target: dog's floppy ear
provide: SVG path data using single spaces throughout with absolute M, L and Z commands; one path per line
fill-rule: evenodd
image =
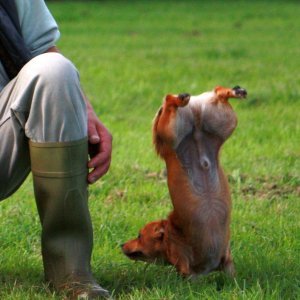
M 166 220 L 162 220 L 154 229 L 155 234 L 155 238 L 161 240 L 163 239 L 165 233 L 165 229 L 167 221 Z

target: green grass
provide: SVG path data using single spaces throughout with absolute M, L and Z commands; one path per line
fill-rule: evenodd
M 72 60 L 80 71 L 83 86 L 101 119 L 111 131 L 114 137 L 113 159 L 109 174 L 90 188 L 90 205 L 95 231 L 95 244 L 92 263 L 96 278 L 119 299 L 300 299 L 300 180 L 299 176 L 300 164 L 299 100 L 300 96 L 300 50 L 299 43 L 300 21 L 300 7 L 298 1 L 110 1 L 88 2 L 49 2 L 49 7 L 59 23 L 62 34 L 59 46 L 63 53 Z M 160 175 L 165 166 L 154 154 L 151 142 L 151 121 L 165 94 L 185 92 L 196 94 L 212 89 L 216 85 L 234 86 L 238 84 L 248 89 L 249 95 L 247 101 L 232 101 L 239 119 L 238 128 L 222 150 L 222 163 L 229 176 L 233 197 L 232 234 L 232 249 L 237 271 L 237 278 L 231 281 L 218 272 L 193 282 L 178 278 L 173 268 L 135 263 L 124 258 L 118 245 L 137 234 L 138 229 L 149 221 L 165 217 L 171 208 L 165 180 Z M 40 227 L 35 207 L 30 177 L 18 192 L 0 204 L 0 299 L 60 299 L 44 285 L 39 241 Z

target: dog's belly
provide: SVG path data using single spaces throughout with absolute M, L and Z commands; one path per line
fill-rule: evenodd
M 189 199 L 184 200 L 191 208 L 186 215 L 189 215 L 189 219 L 185 221 L 189 232 L 185 233 L 191 238 L 189 242 L 192 246 L 194 259 L 191 267 L 195 273 L 202 274 L 206 274 L 218 268 L 227 248 L 229 233 L 230 207 L 230 196 L 226 179 L 218 163 L 218 145 L 211 140 L 205 133 L 195 131 L 184 138 L 176 150 L 177 155 L 188 179 L 190 187 L 191 193 L 187 193 Z
M 219 149 L 217 144 L 210 139 L 210 137 L 200 131 L 195 130 L 186 136 L 179 145 L 176 150 L 176 153 L 183 168 L 189 179 L 189 181 L 195 194 L 205 198 L 222 194 L 222 186 L 220 178 L 222 174 L 218 165 L 218 153 Z

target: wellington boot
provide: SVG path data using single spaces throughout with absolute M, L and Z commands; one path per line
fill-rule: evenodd
M 93 243 L 93 231 L 88 207 L 87 178 L 87 166 L 88 150 L 87 139 L 73 142 L 43 143 L 30 142 L 30 152 L 36 202 L 42 226 L 42 254 L 45 274 L 45 278 L 56 290 L 65 292 L 73 299 L 95 299 L 103 297 L 109 297 L 109 293 L 98 285 L 92 276 L 90 262 Z

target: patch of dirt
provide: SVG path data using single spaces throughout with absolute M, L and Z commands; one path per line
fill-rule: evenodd
M 185 32 L 185 36 L 192 37 L 198 37 L 202 36 L 202 32 L 196 29 L 193 29 L 193 30 Z
M 285 198 L 292 194 L 297 196 L 300 197 L 300 187 L 295 187 L 287 185 L 279 185 L 275 183 L 266 183 L 261 187 L 256 188 L 249 186 L 251 187 L 246 187 L 241 190 L 243 195 L 249 198 L 254 196 L 257 198 L 264 200 L 270 200 L 274 199 Z
M 159 181 L 157 182 L 166 182 L 167 176 L 167 172 L 166 168 L 162 169 L 159 171 L 155 171 L 147 169 L 143 169 L 142 167 L 137 164 L 136 163 L 133 167 L 133 171 L 141 173 L 146 179 L 154 179 Z
M 231 183 L 232 192 L 241 193 L 246 200 L 250 200 L 253 198 L 258 198 L 262 200 L 270 200 L 286 198 L 291 195 L 296 195 L 294 196 L 300 197 L 300 178 L 293 176 L 288 175 L 282 176 L 273 176 L 257 177 L 251 178 L 245 175 L 240 175 L 238 180 L 235 178 L 229 176 L 229 180 Z
M 125 190 L 117 189 L 113 191 L 106 197 L 105 202 L 105 204 L 112 204 L 116 199 L 120 200 L 124 200 L 126 197 L 127 191 Z
M 167 173 L 166 169 L 164 169 L 158 172 L 146 172 L 145 175 L 146 178 L 152 178 L 157 179 L 161 181 L 165 181 L 167 178 Z

